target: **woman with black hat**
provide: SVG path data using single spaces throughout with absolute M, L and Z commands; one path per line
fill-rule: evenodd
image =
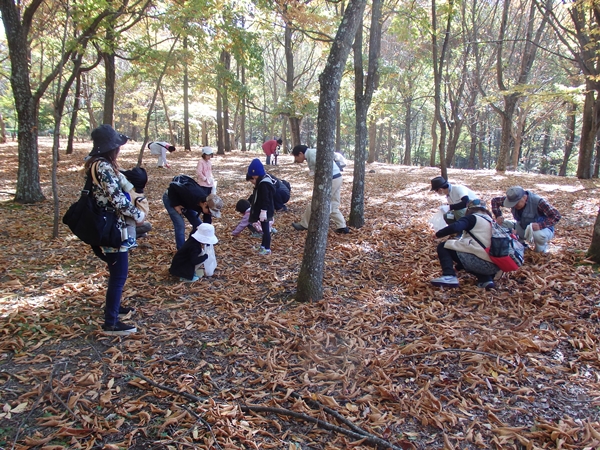
M 439 176 L 431 179 L 431 190 L 441 195 L 445 195 L 449 206 L 449 211 L 444 213 L 444 219 L 447 224 L 452 224 L 465 215 L 469 201 L 478 199 L 478 196 L 466 186 L 450 184 L 444 177 Z
M 92 193 L 99 207 L 113 207 L 117 214 L 119 229 L 126 228 L 125 216 L 132 217 L 138 223 L 143 222 L 145 214 L 127 199 L 120 186 L 117 158 L 121 146 L 127 142 L 128 137 L 115 131 L 110 125 L 104 124 L 92 131 L 93 148 L 88 157 L 85 166 L 85 170 L 92 178 Z M 119 322 L 119 317 L 133 312 L 133 308 L 121 307 L 121 299 L 123 288 L 128 276 L 128 248 L 122 246 L 118 248 L 103 247 L 104 257 L 108 267 L 109 275 L 104 316 L 103 332 L 108 335 L 125 336 L 137 331 L 136 326 Z

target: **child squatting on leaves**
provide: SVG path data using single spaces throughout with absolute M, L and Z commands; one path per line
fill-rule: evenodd
M 249 222 L 251 207 L 250 201 L 244 199 L 240 199 L 236 205 L 236 211 L 244 216 L 243 217 L 236 227 L 232 232 L 232 235 L 236 237 L 240 235 L 246 227 L 251 233 L 252 237 L 258 238 L 262 238 L 262 228 L 260 222 L 251 223 Z M 274 220 L 269 223 L 271 229 L 271 233 L 275 233 L 276 231 L 273 227 Z
M 218 240 L 215 234 L 215 230 L 213 224 L 202 223 L 177 252 L 174 256 L 169 271 L 172 275 L 180 277 L 180 281 L 189 282 L 194 282 L 204 275 L 209 276 L 213 275 L 217 265 L 214 247 Z
M 273 199 L 275 191 L 273 179 L 267 175 L 263 166 L 260 160 L 256 158 L 249 164 L 246 180 L 250 181 L 254 186 L 254 190 L 252 196 L 249 223 L 260 221 L 262 232 L 262 241 L 258 253 L 262 255 L 271 255 L 271 250 L 270 246 L 271 242 L 270 223 L 273 219 L 274 215 L 274 203 Z

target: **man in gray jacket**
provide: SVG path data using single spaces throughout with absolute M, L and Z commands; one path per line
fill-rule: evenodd
M 548 243 L 554 236 L 554 227 L 562 217 L 559 212 L 543 198 L 530 191 L 526 191 L 520 186 L 513 186 L 508 189 L 505 196 L 494 197 L 491 201 L 491 208 L 497 223 L 506 228 L 514 229 L 520 240 L 525 241 L 533 240 L 535 245 L 535 252 L 546 253 Z M 503 206 L 511 209 L 514 220 L 505 220 L 500 209 Z

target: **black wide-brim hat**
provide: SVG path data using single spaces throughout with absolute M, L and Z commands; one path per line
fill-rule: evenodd
M 440 176 L 436 177 L 431 180 L 431 191 L 436 191 L 441 188 L 445 187 L 447 185 L 447 181 L 444 177 Z
M 112 126 L 104 123 L 92 131 L 91 135 L 93 142 L 93 148 L 89 155 L 92 156 L 107 153 L 117 149 L 126 143 L 129 139 L 125 134 L 121 134 L 114 130 Z

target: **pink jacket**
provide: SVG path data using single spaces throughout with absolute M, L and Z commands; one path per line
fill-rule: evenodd
M 197 166 L 197 180 L 200 186 L 207 187 L 213 187 L 214 181 L 212 174 L 212 166 L 210 161 L 203 158 L 201 158 Z

